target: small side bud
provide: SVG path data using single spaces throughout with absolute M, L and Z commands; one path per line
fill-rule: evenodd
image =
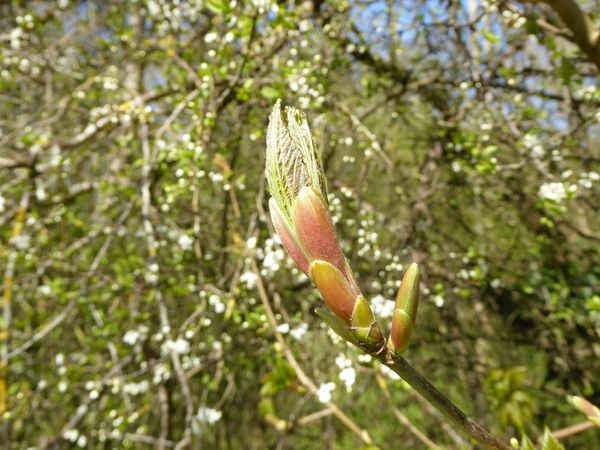
M 396 357 L 402 355 L 409 346 L 414 327 L 411 317 L 402 310 L 396 309 L 394 312 L 392 322 L 392 328 L 388 342 L 388 348 L 391 354 Z
M 416 263 L 411 263 L 403 276 L 396 300 L 395 308 L 403 310 L 414 320 L 416 318 L 419 300 L 419 291 L 420 277 L 419 268 Z
M 598 427 L 600 427 L 600 408 L 599 408 L 587 400 L 578 396 L 574 396 L 570 398 L 571 403 L 578 409 L 587 416 L 588 420 Z
M 420 278 L 418 264 L 412 263 L 407 270 L 403 278 L 397 295 L 390 336 L 388 342 L 388 348 L 393 357 L 399 357 L 407 348 L 410 343 L 415 324 L 418 307 L 419 297 L 419 288 Z
M 311 262 L 310 266 L 309 275 L 320 291 L 326 305 L 337 317 L 344 321 L 347 325 L 351 325 L 354 310 L 357 297 L 354 293 L 352 288 L 341 272 L 333 265 L 325 261 L 319 260 Z

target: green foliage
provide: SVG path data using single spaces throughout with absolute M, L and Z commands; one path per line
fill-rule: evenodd
M 486 393 L 491 401 L 492 410 L 498 414 L 500 425 L 505 428 L 509 426 L 513 426 L 520 431 L 524 430 L 525 426 L 532 419 L 534 411 L 534 406 L 532 398 L 528 395 L 524 389 L 524 383 L 527 372 L 525 367 L 515 367 L 507 370 L 499 369 L 492 369 L 486 379 Z
M 329 205 L 343 247 L 363 293 L 388 336 L 398 282 L 413 260 L 422 270 L 421 301 L 408 358 L 446 396 L 504 438 L 525 435 L 537 444 L 546 427 L 555 431 L 586 419 L 564 397 L 570 393 L 600 404 L 600 297 L 600 181 L 598 73 L 547 4 L 512 2 L 404 1 L 183 1 L 17 0 L 0 3 L 0 273 L 4 295 L 0 334 L 0 440 L 5 448 L 144 448 L 175 447 L 229 449 L 345 449 L 369 446 L 325 407 L 328 397 L 383 450 L 397 445 L 416 450 L 427 446 L 394 415 L 376 380 L 386 380 L 393 404 L 424 434 L 444 449 L 467 447 L 404 383 L 341 341 L 314 312 L 323 301 L 285 255 L 269 223 L 264 175 L 265 135 L 268 116 L 277 98 L 306 112 L 328 181 Z M 258 291 L 259 274 L 289 351 L 320 392 L 313 396 L 276 341 Z M 593 428 L 560 440 L 567 449 L 599 449 L 600 431 Z M 592 19 L 600 13 L 594 2 L 579 2 Z M 12 235 L 22 206 L 25 210 L 19 236 Z

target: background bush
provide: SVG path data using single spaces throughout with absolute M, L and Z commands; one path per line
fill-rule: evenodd
M 598 72 L 549 6 L 508 1 L 231 1 L 218 0 L 12 1 L 0 4 L 0 265 L 4 289 L 0 394 L 3 448 L 170 448 L 271 449 L 357 448 L 361 441 L 304 388 L 276 342 L 256 289 L 258 278 L 250 259 L 256 258 L 282 333 L 306 375 L 372 438 L 380 448 L 425 448 L 393 412 L 392 404 L 435 443 L 452 448 L 471 447 L 404 384 L 330 335 L 312 311 L 321 301 L 307 279 L 292 268 L 268 220 L 263 169 L 267 117 L 277 97 L 306 111 L 327 172 L 331 206 L 346 252 L 377 314 L 387 323 L 398 282 L 408 262 L 419 262 L 423 275 L 422 305 L 408 359 L 453 401 L 505 438 L 560 428 L 585 420 L 565 398 L 576 393 L 600 404 L 600 264 L 600 180 Z M 600 445 L 600 432 L 591 430 L 565 440 L 567 448 L 592 449 Z M 590 18 L 600 13 L 595 2 L 579 2 Z M 381 392 L 384 384 L 391 390 L 391 404 Z

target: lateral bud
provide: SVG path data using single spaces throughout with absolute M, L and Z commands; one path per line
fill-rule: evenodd
M 401 356 L 406 350 L 410 343 L 415 325 L 419 299 L 419 291 L 420 277 L 418 265 L 413 262 L 408 268 L 403 278 L 398 292 L 393 316 L 390 336 L 388 340 L 388 349 L 392 357 L 396 358 Z

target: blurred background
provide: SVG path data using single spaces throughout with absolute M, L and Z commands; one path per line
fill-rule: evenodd
M 423 273 L 420 314 L 407 359 L 452 400 L 504 439 L 527 434 L 534 442 L 547 426 L 554 431 L 587 420 L 566 398 L 578 394 L 600 404 L 600 215 L 600 92 L 598 85 L 600 62 L 581 36 L 584 28 L 569 25 L 568 12 L 582 13 L 593 22 L 600 12 L 597 1 L 557 1 L 552 5 L 514 1 L 447 0 L 231 1 L 222 0 L 50 1 L 9 1 L 0 4 L 0 273 L 3 295 L 0 335 L 0 440 L 3 449 L 124 448 L 233 449 L 475 448 L 403 382 L 329 333 L 313 311 L 322 302 L 306 277 L 293 268 L 270 224 L 263 170 L 267 119 L 276 98 L 305 111 L 324 161 L 332 212 L 349 261 L 384 328 L 388 328 L 397 286 L 408 262 L 419 262 Z M 600 431 L 591 429 L 562 438 L 567 449 L 600 449 Z

